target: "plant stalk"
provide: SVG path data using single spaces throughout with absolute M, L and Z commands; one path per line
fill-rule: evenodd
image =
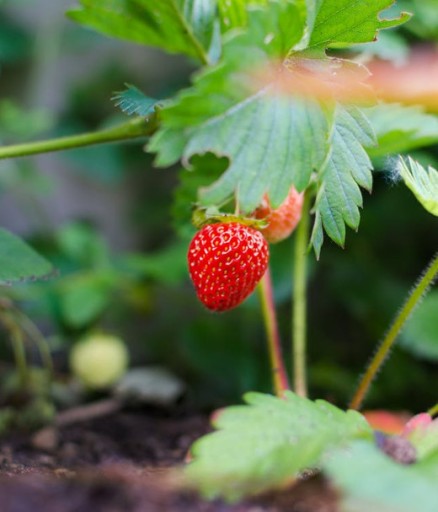
M 282 397 L 285 391 L 290 389 L 288 378 L 282 354 L 282 350 L 277 321 L 273 296 L 273 290 L 271 276 L 269 266 L 258 286 L 258 290 L 260 298 L 267 339 L 269 356 L 270 359 L 274 390 L 277 397 Z
M 303 397 L 307 397 L 306 356 L 307 318 L 307 261 L 309 233 L 310 194 L 306 191 L 302 211 L 302 215 L 296 232 L 293 277 L 293 299 L 292 322 L 292 342 L 294 386 L 294 390 L 296 394 Z
M 438 415 L 438 403 L 433 406 L 433 407 L 428 410 L 428 414 L 433 417 L 437 415 Z
M 436 253 L 432 259 L 431 263 L 427 266 L 425 271 L 411 292 L 402 308 L 395 318 L 391 326 L 384 339 L 381 343 L 367 368 L 349 405 L 349 408 L 357 410 L 360 408 L 372 382 L 386 360 L 394 344 L 404 325 L 429 289 L 438 275 L 438 253 Z
M 0 159 L 26 156 L 70 149 L 104 143 L 114 142 L 129 139 L 137 138 L 152 135 L 156 129 L 157 125 L 157 121 L 155 113 L 147 117 L 140 117 L 114 127 L 99 131 L 88 133 L 68 136 L 41 141 L 31 142 L 14 145 L 0 147 Z

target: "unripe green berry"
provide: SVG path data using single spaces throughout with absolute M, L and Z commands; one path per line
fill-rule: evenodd
M 92 334 L 76 343 L 72 349 L 70 355 L 70 366 L 73 373 L 88 389 L 104 389 L 110 387 L 114 384 L 123 376 L 127 369 L 128 365 L 128 353 L 124 342 L 119 338 L 115 336 L 107 334 Z

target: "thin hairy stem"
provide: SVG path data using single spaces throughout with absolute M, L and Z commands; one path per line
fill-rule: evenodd
M 431 262 L 411 292 L 402 308 L 395 318 L 390 328 L 385 337 L 368 366 L 350 403 L 349 407 L 356 410 L 360 408 L 372 382 L 387 358 L 397 338 L 406 322 L 425 294 L 438 276 L 438 253 L 436 253 Z
M 94 132 L 51 139 L 49 140 L 32 142 L 0 147 L 0 159 L 26 156 L 70 149 L 98 144 L 113 142 L 152 135 L 157 127 L 157 121 L 155 113 L 145 118 L 136 118 L 126 123 L 121 124 L 112 128 Z
M 271 276 L 269 266 L 258 286 L 258 288 L 261 304 L 267 339 L 269 356 L 270 360 L 274 391 L 277 396 L 282 397 L 285 390 L 290 389 L 286 370 L 283 357 L 275 309 Z
M 292 342 L 294 386 L 295 393 L 302 397 L 307 397 L 306 357 L 307 318 L 307 266 L 309 231 L 309 218 L 310 194 L 306 191 L 303 205 L 301 218 L 296 233 L 294 262 L 293 277 L 293 300 L 292 323 Z
M 428 414 L 433 417 L 437 415 L 438 415 L 438 403 L 428 410 Z

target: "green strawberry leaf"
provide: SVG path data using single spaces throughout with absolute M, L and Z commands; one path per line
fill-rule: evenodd
M 186 164 L 196 154 L 212 153 L 229 158 L 230 165 L 221 178 L 201 192 L 201 200 L 205 205 L 222 203 L 238 190 L 241 212 L 248 213 L 258 206 L 264 193 L 268 192 L 273 205 L 280 205 L 293 183 L 299 191 L 307 187 L 313 169 L 321 165 L 326 155 L 327 123 L 320 105 L 277 92 L 269 85 L 260 90 L 254 90 L 251 73 L 257 66 L 268 65 L 273 57 L 284 58 L 301 38 L 304 30 L 304 19 L 300 10 L 292 3 L 270 2 L 269 10 L 255 9 L 249 13 L 249 31 L 236 36 L 226 43 L 221 64 L 197 76 L 192 88 L 180 94 L 172 104 L 161 111 L 162 129 L 153 138 L 147 149 L 158 153 L 156 165 L 169 165 L 182 157 Z M 265 34 L 276 34 L 267 39 Z
M 425 297 L 413 315 L 408 321 L 405 326 L 401 336 L 401 345 L 411 352 L 421 357 L 434 361 L 438 361 L 438 291 L 432 291 Z
M 417 199 L 427 211 L 438 217 L 438 171 L 432 167 L 430 165 L 427 170 L 414 160 L 409 157 L 406 159 L 400 158 L 399 160 L 398 169 L 399 173 L 405 184 L 413 193 Z
M 0 285 L 9 285 L 17 282 L 30 281 L 41 278 L 45 278 L 54 272 L 52 265 L 25 242 L 11 233 L 3 229 L 0 229 Z
M 291 392 L 286 392 L 284 399 L 258 393 L 249 393 L 244 396 L 246 405 L 229 407 L 219 412 L 214 424 L 216 431 L 203 437 L 194 444 L 192 451 L 194 459 L 186 469 L 186 475 L 189 481 L 197 487 L 206 498 L 221 496 L 230 501 L 235 501 L 246 495 L 261 492 L 280 485 L 293 478 L 302 470 L 314 467 L 320 463 L 323 455 L 335 445 L 357 437 L 371 437 L 371 429 L 365 419 L 359 413 L 352 411 L 345 412 L 322 400 L 314 402 L 298 396 Z
M 405 106 L 397 104 L 385 104 L 383 103 L 378 105 L 364 110 L 376 134 L 378 143 L 377 145 L 366 149 L 371 157 L 384 156 L 391 154 L 401 153 L 416 148 L 433 144 L 438 142 L 438 116 L 425 113 L 422 107 L 414 106 Z
M 392 5 L 395 0 L 314 0 L 309 3 L 314 21 L 311 26 L 311 33 L 308 48 L 342 47 L 360 43 L 370 42 L 376 39 L 378 31 L 397 26 L 404 23 L 410 19 L 411 15 L 403 12 L 398 19 L 379 19 L 379 13 Z
M 80 7 L 67 13 L 71 19 L 110 36 L 142 44 L 159 47 L 171 53 L 182 53 L 195 58 L 205 64 L 213 60 L 218 52 L 218 44 L 216 26 L 216 0 L 162 0 L 158 1 L 142 0 L 80 0 Z
M 317 257 L 319 257 L 323 238 L 323 227 L 330 238 L 342 247 L 345 241 L 346 225 L 354 229 L 358 229 L 360 218 L 359 208 L 362 204 L 362 196 L 359 186 L 371 191 L 372 183 L 372 164 L 363 146 L 373 144 L 375 139 L 373 131 L 367 119 L 361 111 L 354 107 L 345 107 L 337 106 L 334 116 L 331 137 L 331 151 L 323 167 L 319 173 L 317 181 L 317 196 L 315 204 L 315 220 L 311 240 Z
M 135 114 L 141 116 L 145 116 L 154 111 L 155 106 L 158 104 L 158 100 L 148 97 L 134 85 L 126 84 L 126 89 L 120 92 L 116 92 L 112 98 L 116 107 L 119 107 L 121 111 L 129 115 Z
M 323 464 L 324 469 L 335 485 L 341 492 L 341 509 L 346 512 L 368 512 L 372 511 L 405 512 L 411 512 L 419 509 L 423 512 L 436 512 L 438 508 L 438 487 L 436 483 L 438 475 L 438 450 L 418 462 L 409 466 L 399 464 L 378 450 L 374 444 L 364 441 L 354 441 L 349 449 L 335 450 Z
M 244 27 L 247 25 L 248 17 L 247 10 L 248 12 L 248 7 L 256 5 L 266 5 L 269 0 L 218 0 L 218 5 L 221 22 L 223 29 L 226 30 L 237 27 Z

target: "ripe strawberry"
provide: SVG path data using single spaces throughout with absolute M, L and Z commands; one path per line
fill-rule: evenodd
M 259 231 L 237 222 L 231 222 L 206 225 L 195 235 L 190 244 L 188 252 L 188 260 L 189 272 L 197 293 L 198 297 L 207 308 L 213 311 L 224 311 L 235 307 L 245 300 L 252 292 L 264 274 L 268 264 L 269 254 L 268 245 L 264 237 Z
M 282 204 L 277 209 L 273 210 L 270 205 L 269 199 L 266 194 L 261 205 L 255 211 L 253 215 L 259 219 L 266 219 L 269 223 L 267 227 L 261 230 L 261 231 L 269 243 L 276 243 L 283 240 L 289 236 L 295 228 L 300 220 L 303 202 L 303 193 L 298 193 L 293 186 L 288 195 Z

